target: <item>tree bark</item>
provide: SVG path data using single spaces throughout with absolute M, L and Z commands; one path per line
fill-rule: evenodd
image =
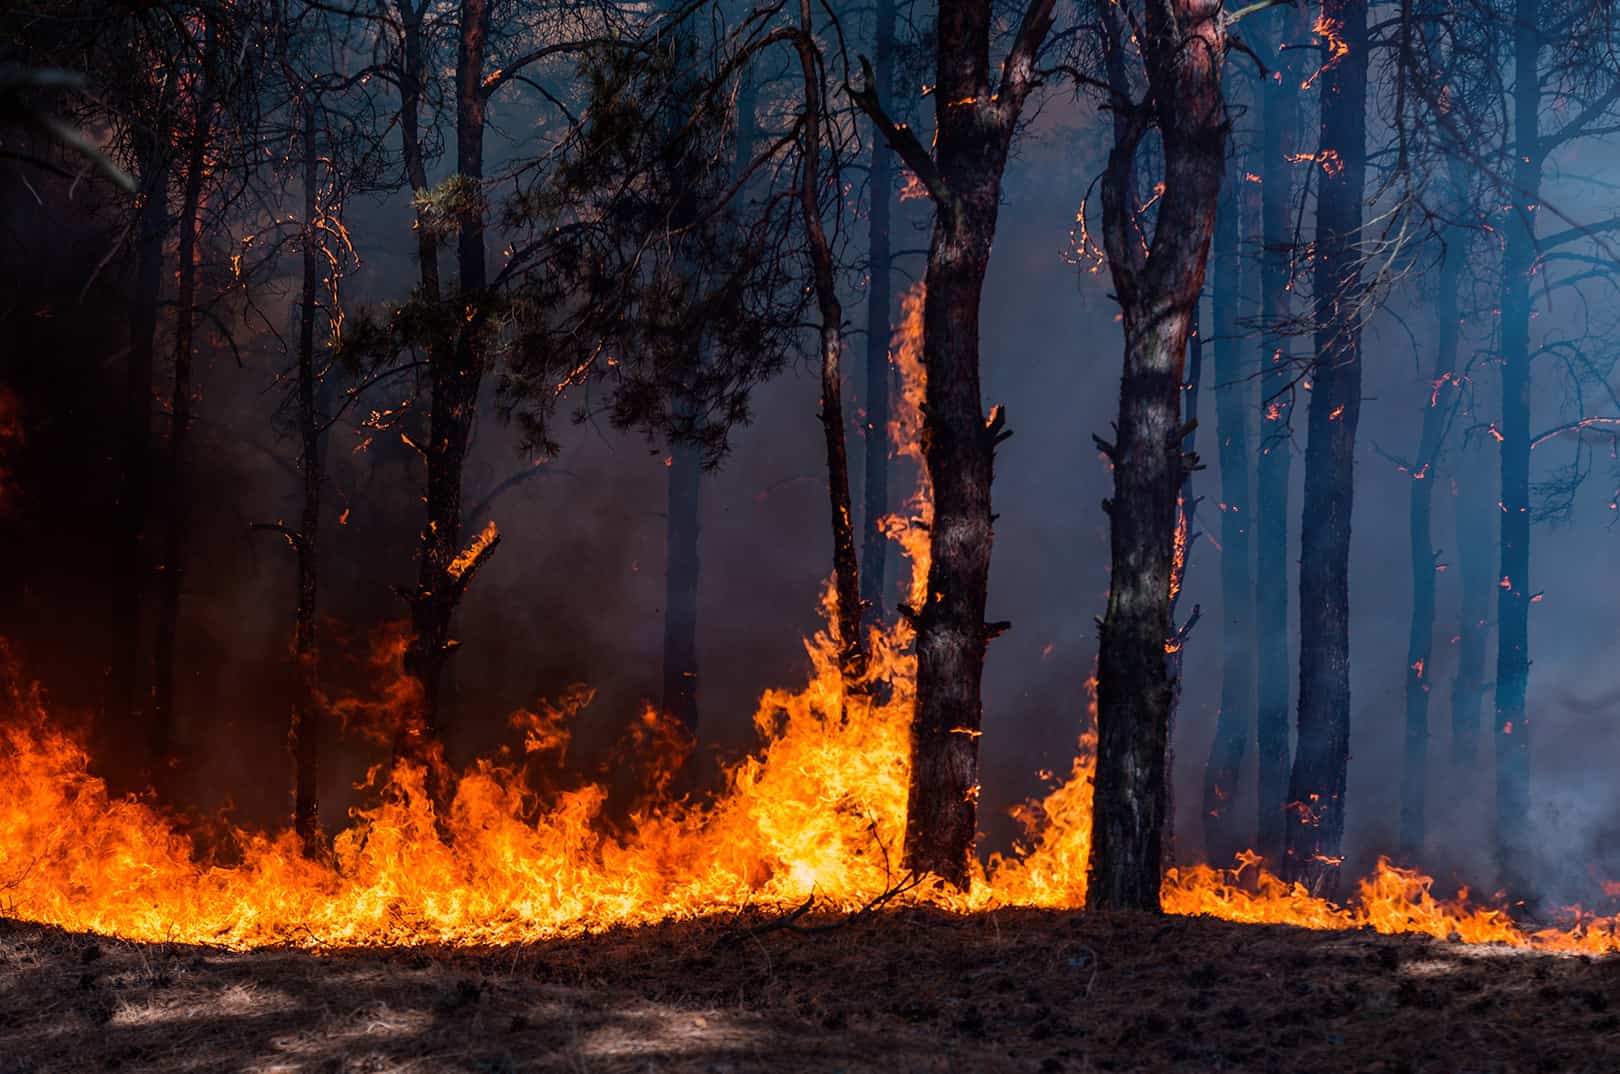
M 1365 174 L 1365 104 L 1368 63 L 1367 0 L 1324 0 L 1322 20 L 1336 27 L 1348 51 L 1323 69 L 1314 288 L 1316 355 L 1309 408 L 1300 575 L 1300 687 L 1297 749 L 1290 781 L 1284 877 L 1304 884 L 1314 894 L 1332 896 L 1336 891 L 1340 867 L 1350 723 L 1349 670 L 1349 570 L 1355 439 L 1361 399 L 1361 236 Z
M 1460 598 L 1457 634 L 1458 662 L 1451 693 L 1452 729 L 1451 760 L 1455 773 L 1472 773 L 1478 762 L 1485 688 L 1486 656 L 1491 629 L 1490 608 L 1495 589 L 1490 532 L 1499 524 L 1497 498 L 1486 486 L 1489 461 L 1477 443 L 1468 457 L 1472 464 L 1460 466 L 1452 485 L 1458 545 Z
M 1221 692 L 1215 730 L 1205 771 L 1203 798 L 1206 858 L 1213 863 L 1225 862 L 1249 844 L 1236 828 L 1232 812 L 1238 801 L 1239 774 L 1250 737 L 1254 702 L 1253 600 L 1249 522 L 1253 502 L 1248 427 L 1253 388 L 1244 361 L 1244 342 L 1237 316 L 1240 305 L 1242 262 L 1239 246 L 1241 182 L 1235 156 L 1230 159 L 1216 222 L 1213 257 L 1213 299 L 1218 458 L 1221 484 L 1220 525 L 1220 575 L 1223 616 Z
M 407 179 L 415 193 L 426 193 L 429 184 L 424 147 L 421 140 L 421 112 L 425 63 L 422 19 L 428 0 L 424 0 L 419 10 L 412 0 L 398 0 L 397 6 L 402 28 L 402 60 L 398 73 L 400 84 L 402 153 Z M 421 297 L 427 302 L 438 302 L 441 292 L 438 240 L 434 230 L 419 219 L 414 230 L 417 246 Z
M 700 571 L 700 517 L 702 478 L 702 447 L 696 442 L 679 438 L 670 445 L 666 541 L 666 596 L 663 647 L 663 710 L 682 724 L 688 732 L 695 733 L 699 719 L 698 694 L 697 618 Z
M 917 696 L 913 726 L 904 859 L 908 869 L 934 874 L 959 888 L 967 885 L 976 830 L 982 671 L 986 648 L 1000 626 L 984 622 L 992 533 L 990 494 L 995 446 L 1005 435 L 1000 407 L 985 419 L 979 383 L 979 306 L 998 214 L 1001 182 L 1013 133 L 1034 79 L 1034 59 L 1052 26 L 1052 0 L 1031 0 L 1003 64 L 998 87 L 991 85 L 989 63 L 992 5 L 985 0 L 943 6 L 936 29 L 936 140 L 932 157 L 905 127 L 888 118 L 870 83 L 856 98 L 928 189 L 936 210 L 925 278 L 923 349 L 927 378 L 924 403 L 924 456 L 935 497 L 926 600 L 921 608 L 902 609 L 916 626 Z
M 164 461 L 164 483 L 168 515 L 159 573 L 158 602 L 154 626 L 153 687 L 150 726 L 150 751 L 159 790 L 171 783 L 174 766 L 174 714 L 177 647 L 190 521 L 190 502 L 187 460 L 192 419 L 198 232 L 213 112 L 211 79 L 217 48 L 213 23 L 206 23 L 202 69 L 193 99 L 193 126 L 188 138 L 179 235 L 174 359 L 170 441 Z
M 1167 804 L 1166 756 L 1172 696 L 1167 658 L 1178 495 L 1187 463 L 1182 454 L 1181 388 L 1188 336 L 1202 288 L 1225 162 L 1228 121 L 1222 91 L 1225 39 L 1219 5 L 1201 0 L 1179 0 L 1171 5 L 1146 4 L 1140 52 L 1146 67 L 1150 101 L 1128 112 L 1115 101 L 1115 141 L 1101 182 L 1105 244 L 1121 310 L 1125 347 L 1116 444 L 1103 446 L 1113 463 L 1114 497 L 1105 504 L 1110 521 L 1111 579 L 1107 610 L 1099 631 L 1097 753 L 1092 857 L 1088 901 L 1094 908 L 1158 910 Z M 1149 243 L 1136 205 L 1136 156 L 1150 120 L 1160 133 L 1165 181 Z M 1110 76 L 1116 99 L 1126 92 L 1123 18 L 1111 0 L 1100 0 Z
M 820 418 L 823 428 L 828 470 L 840 676 L 845 699 L 864 688 L 866 665 L 862 623 L 859 571 L 852 514 L 842 400 L 842 307 L 838 297 L 833 254 L 823 224 L 820 200 L 820 160 L 824 114 L 819 58 L 814 42 L 810 0 L 800 0 L 800 33 L 797 43 L 804 89 L 802 157 L 800 165 L 800 207 L 807 236 L 813 283 L 820 317 L 821 399 Z
M 1515 166 L 1510 208 L 1503 223 L 1505 234 L 1501 312 L 1501 524 L 1497 667 L 1495 701 L 1496 787 L 1496 854 L 1501 884 L 1512 897 L 1534 897 L 1529 826 L 1530 730 L 1526 699 L 1529 673 L 1530 535 L 1530 352 L 1531 290 L 1537 255 L 1535 233 L 1544 154 L 1540 142 L 1540 0 L 1517 0 L 1514 21 L 1514 108 Z
M 1457 368 L 1459 333 L 1457 304 L 1461 273 L 1465 262 L 1467 235 L 1461 227 L 1447 229 L 1445 250 L 1437 284 L 1437 345 L 1424 405 L 1418 449 L 1410 464 L 1409 546 L 1412 587 L 1412 608 L 1405 676 L 1405 732 L 1401 790 L 1400 851 L 1409 863 L 1421 858 L 1426 833 L 1426 791 L 1428 779 L 1429 704 L 1432 676 L 1432 643 L 1435 621 L 1437 551 L 1432 540 L 1432 499 L 1453 393 L 1450 381 Z M 1460 210 L 1467 180 L 1454 165 L 1451 178 L 1459 187 L 1452 201 Z
M 1184 591 L 1193 545 L 1198 535 L 1195 529 L 1198 500 L 1195 496 L 1192 477 L 1196 460 L 1196 438 L 1204 360 L 1201 296 L 1195 301 L 1187 348 L 1186 377 L 1182 385 L 1184 434 L 1180 447 L 1185 463 L 1177 499 L 1176 529 L 1174 534 L 1169 607 L 1170 631 L 1165 641 L 1166 671 L 1171 693 L 1169 717 L 1166 732 L 1166 780 L 1162 861 L 1168 866 L 1177 860 L 1175 840 L 1174 761 L 1175 728 L 1183 694 L 1183 671 L 1186 643 L 1201 614 L 1200 606 L 1194 605 L 1187 619 L 1178 626 L 1176 619 L 1180 596 Z
M 869 180 L 871 206 L 868 233 L 869 270 L 865 375 L 864 492 L 861 598 L 877 621 L 884 618 L 889 539 L 881 523 L 889 512 L 889 459 L 888 424 L 892 370 L 889 355 L 892 298 L 891 225 L 893 173 L 892 150 L 880 135 L 872 140 Z M 874 91 L 883 105 L 887 102 L 893 84 L 894 0 L 876 0 L 876 29 L 874 47 Z
M 1261 280 L 1262 355 L 1260 385 L 1261 402 L 1255 500 L 1255 648 L 1257 667 L 1257 850 L 1271 867 L 1279 870 L 1285 843 L 1285 808 L 1291 761 L 1289 722 L 1291 687 L 1288 580 L 1290 487 L 1293 451 L 1294 370 L 1287 325 L 1292 316 L 1291 281 L 1295 238 L 1292 167 L 1288 158 L 1298 152 L 1300 117 L 1298 48 L 1282 49 L 1283 44 L 1298 44 L 1304 35 L 1305 19 L 1302 9 L 1287 7 L 1280 31 L 1265 32 L 1267 52 L 1279 77 L 1262 81 L 1261 205 L 1262 229 Z
M 294 829 L 308 854 L 318 850 L 320 827 L 318 789 L 319 754 L 317 652 L 318 548 L 322 481 L 321 420 L 317 405 L 318 374 L 315 358 L 315 327 L 321 266 L 317 224 L 320 157 L 316 145 L 316 110 L 312 101 L 303 103 L 303 144 L 304 228 L 298 352 L 298 410 L 301 447 L 302 506 L 298 538 L 294 543 L 298 580 L 293 650 L 297 679 L 297 694 L 289 723 L 288 744 L 294 767 Z
M 461 214 L 458 242 L 459 300 L 468 309 L 450 345 L 429 355 L 431 404 L 429 440 L 425 453 L 427 468 L 427 519 L 421 538 L 417 587 L 410 602 L 412 632 L 404 657 L 404 669 L 420 684 L 419 714 L 404 723 L 404 738 L 395 751 L 422 761 L 440 741 L 440 686 L 454 643 L 450 636 L 453 615 L 470 578 L 470 570 L 460 570 L 462 480 L 483 369 L 483 310 L 487 280 L 484 209 L 480 198 Z M 487 100 L 484 81 L 484 55 L 490 19 L 489 0 L 462 0 L 456 71 L 456 126 L 457 172 L 462 179 L 481 188 L 483 177 L 483 145 Z
M 139 698 L 142 673 L 141 610 L 151 568 L 145 537 L 151 507 L 153 458 L 152 412 L 158 306 L 162 288 L 165 239 L 169 229 L 168 204 L 170 169 L 166 146 L 156 133 L 138 128 L 136 150 L 141 186 L 134 281 L 129 313 L 129 348 L 126 377 L 125 420 L 121 438 L 118 538 L 110 599 L 113 625 L 112 650 L 106 673 L 101 734 L 108 744 L 122 742 L 129 729 L 147 726 Z

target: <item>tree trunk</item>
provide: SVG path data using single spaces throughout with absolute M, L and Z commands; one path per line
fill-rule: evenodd
M 308 854 L 316 852 L 319 840 L 318 770 L 319 756 L 316 609 L 318 589 L 318 547 L 322 478 L 320 417 L 317 406 L 318 373 L 315 358 L 315 326 L 321 266 L 317 224 L 320 157 L 316 145 L 316 111 L 313 102 L 303 103 L 303 143 L 304 229 L 298 353 L 298 412 L 302 447 L 300 463 L 303 498 L 298 538 L 294 543 L 298 575 L 298 589 L 293 647 L 298 687 L 289 726 L 288 744 L 294 767 L 294 829 Z
M 1437 345 L 1429 385 L 1426 391 L 1419 444 L 1410 466 L 1409 543 L 1412 590 L 1412 610 L 1405 676 L 1405 735 L 1401 795 L 1400 850 L 1407 862 L 1420 860 L 1426 835 L 1425 801 L 1428 778 L 1429 707 L 1432 673 L 1432 642 L 1435 625 L 1436 572 L 1438 556 L 1431 534 L 1433 492 L 1454 390 L 1449 381 L 1457 370 L 1459 333 L 1457 305 L 1461 273 L 1466 259 L 1466 232 L 1457 226 L 1446 233 L 1446 246 L 1437 284 Z M 1460 212 L 1465 189 L 1460 184 L 1453 201 Z M 1466 183 L 1466 178 L 1452 168 L 1453 183 Z
M 399 71 L 401 103 L 401 125 L 402 153 L 407 178 L 414 193 L 425 193 L 429 186 L 425 154 L 421 139 L 421 111 L 425 65 L 422 16 L 413 6 L 413 0 L 397 0 L 402 28 L 402 62 Z M 419 219 L 414 229 L 418 250 L 420 295 L 427 302 L 437 302 L 441 293 L 438 240 L 434 230 Z
M 867 314 L 864 449 L 864 494 L 861 598 L 877 621 L 885 617 L 885 596 L 889 540 L 881 523 L 889 512 L 889 461 L 888 424 L 892 370 L 888 351 L 891 334 L 891 268 L 892 151 L 882 136 L 873 138 L 869 179 L 871 210 L 868 233 L 869 271 Z M 874 92 L 886 103 L 893 85 L 894 0 L 876 0 L 876 30 L 874 46 Z
M 1540 45 L 1540 0 L 1516 0 L 1514 48 L 1515 82 L 1514 99 L 1515 167 L 1510 208 L 1506 218 L 1501 309 L 1501 526 L 1496 693 L 1496 853 L 1500 881 L 1511 897 L 1534 897 L 1529 836 L 1530 729 L 1526 701 L 1529 669 L 1530 539 L 1530 350 L 1531 290 L 1536 259 L 1535 226 L 1542 174 L 1542 152 L 1539 129 L 1540 90 L 1538 61 Z
M 800 0 L 800 37 L 796 40 L 804 86 L 803 137 L 799 195 L 820 319 L 821 411 L 828 470 L 840 675 L 845 699 L 864 688 L 865 664 L 858 565 L 852 516 L 842 400 L 842 308 L 837 293 L 834 257 L 823 224 L 820 197 L 820 160 L 824 115 L 820 65 L 814 43 L 810 0 Z
M 1193 479 L 1200 397 L 1204 360 L 1204 345 L 1200 296 L 1195 302 L 1187 349 L 1186 378 L 1182 387 L 1184 407 L 1182 417 L 1185 433 L 1180 446 L 1184 461 L 1182 483 L 1178 492 L 1176 528 L 1174 537 L 1169 607 L 1170 630 L 1165 642 L 1167 676 L 1171 690 L 1170 713 L 1166 731 L 1166 793 L 1162 859 L 1168 865 L 1176 862 L 1174 782 L 1175 726 L 1182 699 L 1185 644 L 1201 614 L 1201 608 L 1196 604 L 1186 620 L 1178 627 L 1176 617 L 1195 539 L 1197 499 L 1194 495 Z
M 164 482 L 168 513 L 160 570 L 157 613 L 155 621 L 150 750 L 159 790 L 170 784 L 177 761 L 173 754 L 176 660 L 190 513 L 187 459 L 192 418 L 198 233 L 212 116 L 210 77 L 216 51 L 215 31 L 211 22 L 206 25 L 203 68 L 193 100 L 195 114 L 188 144 L 180 223 L 170 444 L 164 463 Z
M 672 443 L 668 471 L 668 506 L 666 540 L 666 597 L 663 648 L 663 709 L 691 733 L 696 731 L 699 717 L 698 694 L 697 625 L 700 568 L 699 542 L 702 477 L 702 447 L 694 441 L 679 438 Z
M 459 299 L 468 309 L 451 345 L 430 356 L 431 415 L 427 450 L 427 522 L 421 537 L 418 586 L 411 602 L 412 633 L 404 657 L 404 669 L 419 682 L 419 717 L 405 724 L 405 740 L 396 751 L 420 759 L 440 742 L 440 695 L 444 669 L 455 644 L 450 636 L 453 614 L 470 578 L 471 568 L 460 565 L 462 480 L 483 369 L 482 334 L 485 324 L 481 306 L 487 284 L 484 210 L 480 199 L 461 214 L 458 245 Z M 462 0 L 456 75 L 456 137 L 458 174 L 466 181 L 482 187 L 485 115 L 484 58 L 490 15 L 487 0 Z
M 925 412 L 924 453 L 935 498 L 926 604 L 916 612 L 918 668 L 905 854 L 910 868 L 933 873 L 964 887 L 976 831 L 979 729 L 982 717 L 981 686 L 984 658 L 991 634 L 984 619 L 993 528 L 989 503 L 995 438 L 1000 429 L 987 426 L 981 404 L 978 362 L 979 308 L 996 216 L 996 196 L 982 198 L 983 190 L 999 188 L 999 175 L 973 183 L 977 204 L 950 230 L 936 224 L 927 272 L 924 311 Z
M 1222 91 L 1225 39 L 1217 4 L 1146 4 L 1141 51 L 1164 158 L 1163 194 L 1147 250 L 1136 204 L 1136 157 L 1146 125 L 1116 111 L 1114 144 L 1102 180 L 1104 234 L 1110 267 L 1121 309 L 1125 345 L 1116 444 L 1102 446 L 1113 462 L 1114 496 L 1106 505 L 1110 522 L 1111 578 L 1107 609 L 1099 630 L 1098 727 L 1093 843 L 1088 902 L 1096 908 L 1158 910 L 1167 804 L 1166 756 L 1172 696 L 1167 657 L 1172 631 L 1170 611 L 1178 496 L 1185 470 L 1180 396 L 1188 337 L 1202 288 L 1225 163 L 1228 121 Z M 1126 87 L 1123 18 L 1110 0 L 1098 2 L 1106 27 L 1110 81 L 1117 93 Z
M 162 140 L 143 128 L 137 131 L 136 152 L 141 181 L 135 275 L 129 314 L 129 345 L 117 523 L 118 533 L 110 599 L 113 636 L 105 683 L 102 735 L 112 753 L 126 752 L 129 729 L 146 726 L 139 697 L 142 672 L 141 609 L 151 567 L 144 537 L 151 508 L 153 385 L 158 308 L 162 286 L 165 239 L 169 229 L 168 208 L 169 160 Z
M 1206 858 L 1212 863 L 1223 863 L 1250 844 L 1236 829 L 1232 812 L 1238 800 L 1239 775 L 1249 739 L 1254 700 L 1254 665 L 1249 517 L 1252 505 L 1248 426 L 1253 389 L 1244 361 L 1244 342 L 1237 316 L 1240 305 L 1242 262 L 1239 246 L 1241 184 L 1235 155 L 1229 162 L 1214 234 L 1213 267 L 1214 338 L 1218 453 L 1221 484 L 1220 525 L 1221 600 L 1223 609 L 1221 694 L 1216 726 L 1205 771 L 1203 798 Z
M 926 598 L 922 607 L 907 610 L 916 628 L 917 678 L 904 856 L 907 867 L 963 888 L 969 881 L 979 794 L 978 745 L 982 715 L 981 684 L 987 644 L 1001 627 L 984 622 L 992 541 L 991 486 L 995 446 L 1005 435 L 999 406 L 987 420 L 982 408 L 979 375 L 979 321 L 982 290 L 998 215 L 1002 179 L 1011 139 L 1032 81 L 1034 55 L 1050 29 L 1052 0 L 1032 0 L 1003 66 L 999 91 L 991 87 L 988 58 L 993 6 L 984 0 L 942 6 L 936 30 L 936 139 L 931 162 L 914 140 L 900 143 L 929 174 L 936 211 L 925 277 L 923 346 L 925 368 L 924 457 L 935 499 Z M 886 132 L 894 140 L 903 127 Z
M 1324 0 L 1322 19 L 1338 25 L 1348 52 L 1322 70 L 1322 106 L 1314 285 L 1316 357 L 1309 408 L 1300 576 L 1300 689 L 1297 751 L 1290 781 L 1284 875 L 1319 895 L 1334 895 L 1339 875 L 1349 741 L 1349 569 L 1355 440 L 1361 397 L 1360 342 L 1363 300 L 1358 247 L 1362 223 L 1365 173 L 1365 105 L 1368 62 L 1366 0 Z
M 1480 444 L 1475 443 L 1452 483 L 1458 544 L 1460 596 L 1457 669 L 1451 692 L 1452 728 L 1451 762 L 1456 773 L 1472 773 L 1478 762 L 1484 699 L 1486 656 L 1491 629 L 1490 606 L 1495 591 L 1491 535 L 1492 527 L 1499 525 L 1497 498 L 1486 486 L 1489 463 Z
M 1279 77 L 1262 80 L 1261 204 L 1262 230 L 1261 277 L 1262 358 L 1260 384 L 1261 398 L 1255 504 L 1255 649 L 1257 665 L 1257 850 L 1272 868 L 1280 868 L 1285 842 L 1285 808 L 1291 761 L 1289 724 L 1291 676 L 1288 596 L 1290 495 L 1295 374 L 1287 325 L 1292 316 L 1291 281 L 1295 236 L 1291 155 L 1298 152 L 1300 118 L 1298 49 L 1282 50 L 1283 43 L 1298 44 L 1304 35 L 1304 13 L 1291 6 L 1283 14 L 1281 31 L 1267 31 L 1267 52 Z

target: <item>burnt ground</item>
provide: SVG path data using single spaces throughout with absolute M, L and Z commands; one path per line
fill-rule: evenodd
M 315 954 L 292 949 L 237 953 L 194 947 L 129 943 L 0 921 L 0 1074 L 91 1071 L 392 1072 L 712 1072 L 1111 1071 L 1509 1074 L 1620 1071 L 1620 960 L 1581 959 L 1362 932 L 1323 933 L 1201 919 L 1010 911 L 967 917 L 903 909 L 811 934 L 780 928 L 742 936 L 730 919 L 691 922 L 483 952 L 406 950 Z

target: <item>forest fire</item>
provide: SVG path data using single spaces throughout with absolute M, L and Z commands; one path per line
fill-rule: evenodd
M 39 697 L 19 688 L 9 699 L 0 780 L 11 792 L 0 809 L 0 909 L 17 918 L 136 940 L 209 944 L 238 949 L 290 945 L 317 949 L 422 944 L 472 946 L 530 942 L 623 926 L 817 901 L 827 908 L 853 909 L 881 902 L 921 903 L 964 912 L 1011 906 L 1077 910 L 1085 905 L 1091 839 L 1093 731 L 1086 731 L 1070 773 L 1044 798 L 1017 811 L 1029 838 L 1019 854 L 993 857 L 965 891 L 905 884 L 898 857 L 906 804 L 907 742 L 915 689 L 911 629 L 902 620 L 869 634 L 870 677 L 885 686 L 844 718 L 836 644 L 826 630 L 805 642 L 812 672 L 803 686 L 766 692 L 754 717 L 762 745 L 725 773 L 722 793 L 703 805 L 660 796 L 633 815 L 627 832 L 604 825 L 608 789 L 594 784 L 555 792 L 531 784 L 526 774 L 563 754 L 572 720 L 591 702 L 587 690 L 513 719 L 524 735 L 520 754 L 479 760 L 457 776 L 445 815 L 437 816 L 424 767 L 403 761 L 384 777 L 373 771 L 376 805 L 354 812 L 322 860 L 306 859 L 294 833 L 228 832 L 216 860 L 196 859 L 192 837 L 148 801 L 111 796 L 80 746 L 55 729 Z M 1319 899 L 1263 870 L 1259 855 L 1245 851 L 1230 870 L 1195 864 L 1169 870 L 1161 896 L 1170 913 L 1325 929 L 1359 928 L 1578 953 L 1620 951 L 1614 919 L 1577 916 L 1570 929 L 1524 930 L 1502 911 L 1434 897 L 1430 877 L 1382 861 L 1347 907 Z M 904 390 L 890 429 L 897 455 L 919 457 L 921 287 L 907 294 L 893 352 Z M 925 575 L 930 505 L 925 482 L 890 528 L 911 559 L 913 600 Z M 397 669 L 403 646 L 396 630 L 378 636 L 378 660 Z M 662 792 L 678 759 L 667 749 L 649 779 Z M 375 704 L 385 709 L 408 705 L 408 687 L 393 686 Z M 384 717 L 336 702 L 345 719 Z M 642 721 L 655 738 L 662 718 L 649 708 Z M 495 539 L 493 523 L 477 539 Z
M 1620 814 L 1615 516 L 1620 499 L 1620 218 L 1600 178 L 1620 161 L 1620 35 L 1607 4 L 1371 5 L 1364 0 L 898 4 L 437 0 L 351 5 L 306 0 L 18 0 L 0 22 L 0 770 L 0 1071 L 772 1072 L 1412 1071 L 1620 1070 Z

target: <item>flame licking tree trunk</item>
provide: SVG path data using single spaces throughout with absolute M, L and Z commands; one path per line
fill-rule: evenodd
M 1432 372 L 1426 394 L 1417 451 L 1407 468 L 1411 484 L 1409 495 L 1409 545 L 1412 586 L 1412 609 L 1405 676 L 1405 729 L 1399 838 L 1401 854 L 1410 865 L 1421 856 L 1426 832 L 1426 790 L 1428 779 L 1429 706 L 1432 674 L 1432 642 L 1435 625 L 1436 571 L 1439 556 L 1432 539 L 1432 502 L 1440 456 L 1456 401 L 1452 379 L 1457 370 L 1459 331 L 1457 308 L 1461 274 L 1466 258 L 1468 230 L 1455 225 L 1447 229 L 1442 263 L 1437 284 L 1437 339 Z M 1466 211 L 1467 177 L 1456 157 L 1449 160 L 1453 220 L 1461 220 Z
M 187 141 L 187 159 L 180 220 L 170 444 L 165 457 L 164 484 L 167 512 L 153 640 L 154 648 L 150 749 L 159 790 L 172 780 L 176 654 L 190 516 L 187 463 L 192 415 L 192 368 L 195 336 L 198 233 L 212 124 L 218 42 L 213 19 L 205 17 L 201 70 L 194 81 L 192 128 Z
M 1244 347 L 1238 319 L 1242 259 L 1239 248 L 1241 178 L 1235 155 L 1230 158 L 1217 216 L 1212 261 L 1218 459 L 1221 479 L 1220 550 L 1222 675 L 1219 708 L 1205 775 L 1202 801 L 1205 831 L 1205 857 L 1212 863 L 1223 863 L 1250 844 L 1236 829 L 1234 819 L 1239 774 L 1249 739 L 1253 705 L 1254 669 L 1251 560 L 1248 525 L 1253 501 L 1248 429 L 1253 391 L 1244 360 Z
M 1347 52 L 1329 56 L 1321 73 L 1321 134 L 1316 166 L 1320 168 L 1314 253 L 1315 357 L 1309 407 L 1300 559 L 1300 668 L 1298 741 L 1289 787 L 1284 877 L 1302 882 L 1314 894 L 1332 896 L 1337 888 L 1344 821 L 1344 796 L 1349 744 L 1349 575 L 1354 450 L 1361 395 L 1360 341 L 1364 298 L 1360 253 L 1365 171 L 1365 107 L 1368 55 L 1365 0 L 1325 0 L 1321 20 L 1326 36 L 1339 36 Z
M 1098 730 L 1093 843 L 1088 903 L 1100 908 L 1158 909 L 1167 796 L 1166 759 L 1172 692 L 1166 651 L 1172 631 L 1170 609 L 1178 494 L 1185 470 L 1180 392 L 1188 337 L 1202 288 L 1221 184 L 1229 123 L 1222 91 L 1226 30 L 1219 2 L 1190 0 L 1144 4 L 1140 48 L 1148 88 L 1144 102 L 1131 101 L 1124 16 L 1112 0 L 1099 0 L 1115 139 L 1102 180 L 1104 241 L 1122 315 L 1125 349 L 1116 444 L 1099 443 L 1113 463 L 1115 495 L 1107 504 L 1111 542 L 1111 583 L 1106 615 L 1100 627 L 1098 670 Z M 1163 151 L 1163 189 L 1150 239 L 1137 206 L 1137 154 L 1146 135 L 1156 126 Z
M 864 427 L 864 493 L 861 598 L 878 622 L 885 616 L 885 585 L 889 538 L 881 524 L 888 513 L 889 448 L 887 427 L 890 408 L 891 368 L 888 351 L 891 333 L 891 247 L 890 228 L 893 191 L 892 151 L 882 136 L 873 138 L 868 186 L 871 209 L 868 229 L 869 277 L 867 300 L 866 381 Z M 893 83 L 893 52 L 895 28 L 895 0 L 876 0 L 872 91 L 881 106 L 888 100 Z
M 1303 8 L 1290 6 L 1284 12 L 1280 28 L 1271 28 L 1272 19 L 1257 38 L 1276 77 L 1262 80 L 1261 197 L 1261 404 L 1255 498 L 1257 717 L 1257 849 L 1273 869 L 1280 867 L 1285 841 L 1285 807 L 1291 759 L 1289 724 L 1290 678 L 1288 613 L 1289 513 L 1294 372 L 1287 326 L 1290 319 L 1294 236 L 1292 167 L 1288 158 L 1298 151 L 1300 116 L 1301 47 L 1283 49 L 1284 44 L 1298 45 L 1305 35 Z
M 431 408 L 427 463 L 427 521 L 421 536 L 418 585 L 410 598 L 411 632 L 403 667 L 420 684 L 419 712 L 405 721 L 396 753 L 420 760 L 437 741 L 440 685 L 453 644 L 450 635 L 451 618 L 473 574 L 496 545 L 494 541 L 480 542 L 471 558 L 463 557 L 460 546 L 462 477 L 475 414 L 483 360 L 481 337 L 487 311 L 484 306 L 487 283 L 484 212 L 482 203 L 483 147 L 487 94 L 483 70 L 490 15 L 488 0 L 461 0 L 456 71 L 456 136 L 458 176 L 481 189 L 461 211 L 458 248 L 459 302 L 467 307 L 451 342 L 429 348 Z
M 1514 174 L 1505 221 L 1501 308 L 1501 525 L 1497 668 L 1495 694 L 1496 784 L 1496 856 L 1502 886 L 1513 896 L 1532 896 L 1528 821 L 1530 764 L 1530 728 L 1526 702 L 1529 668 L 1528 612 L 1530 600 L 1530 349 L 1531 289 L 1538 259 L 1535 232 L 1545 149 L 1540 138 L 1540 0 L 1517 0 L 1514 16 Z
M 990 502 L 995 447 L 1006 435 L 999 406 L 986 421 L 979 386 L 979 309 L 998 213 L 1002 177 L 1019 115 L 1036 79 L 1034 61 L 1052 25 L 1053 0 L 1031 0 L 1002 66 L 999 86 L 991 85 L 989 55 L 994 6 L 987 0 L 964 0 L 941 6 L 936 31 L 936 140 L 932 157 L 909 130 L 889 119 L 876 95 L 871 68 L 856 99 L 930 194 L 936 213 L 925 276 L 924 355 L 927 377 L 924 404 L 924 454 L 935 500 L 926 600 L 908 613 L 916 626 L 918 663 L 904 857 L 907 867 L 965 887 L 976 830 L 982 671 L 987 644 L 1004 625 L 984 622 L 993 529 Z

